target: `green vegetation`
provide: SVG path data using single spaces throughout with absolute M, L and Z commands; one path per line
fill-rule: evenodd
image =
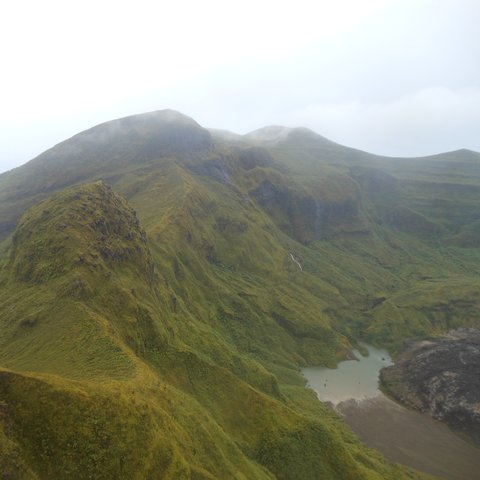
M 475 316 L 480 256 L 476 250 L 476 209 L 480 193 L 479 155 L 465 151 L 415 161 L 385 159 L 342 147 L 304 130 L 293 130 L 273 141 L 267 138 L 215 136 L 176 112 L 161 112 L 109 122 L 67 140 L 20 168 L 0 176 L 0 368 L 0 475 L 9 478 L 77 478 L 398 479 L 421 478 L 420 474 L 386 463 L 379 454 L 366 448 L 305 386 L 297 368 L 307 364 L 335 365 L 360 337 L 396 350 L 409 338 L 434 335 L 454 326 L 479 322 Z

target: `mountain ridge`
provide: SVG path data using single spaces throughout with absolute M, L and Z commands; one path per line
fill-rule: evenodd
M 136 122 L 141 123 L 147 120 L 157 120 L 157 126 L 164 126 L 168 123 L 199 128 L 206 131 L 220 136 L 223 135 L 227 138 L 242 141 L 247 141 L 258 136 L 257 140 L 261 140 L 262 136 L 266 137 L 267 141 L 274 142 L 277 135 L 277 140 L 290 136 L 290 134 L 299 132 L 304 133 L 327 144 L 332 144 L 350 150 L 368 154 L 376 157 L 394 159 L 403 159 L 407 160 L 416 158 L 421 159 L 434 158 L 445 155 L 456 154 L 471 154 L 480 155 L 480 153 L 470 149 L 462 148 L 446 152 L 416 156 L 392 156 L 366 152 L 354 147 L 345 146 L 329 139 L 309 128 L 305 127 L 287 127 L 280 125 L 269 125 L 258 128 L 245 134 L 239 134 L 232 131 L 213 128 L 203 128 L 192 118 L 178 111 L 171 109 L 164 109 L 162 110 L 154 110 L 146 113 L 129 115 L 101 123 L 80 132 L 46 150 L 26 163 L 5 172 L 0 173 L 0 177 L 22 167 L 38 157 L 67 142 L 79 137 L 84 137 L 93 134 L 102 129 L 114 131 L 116 129 L 120 130 L 122 124 L 132 127 Z M 271 139 L 268 139 L 269 133 L 276 132 Z M 262 135 L 264 131 L 267 135 Z
M 0 452 L 10 452 L 4 471 L 29 472 L 24 478 L 158 478 L 285 478 L 392 479 L 422 478 L 422 474 L 389 464 L 367 448 L 305 387 L 298 367 L 309 364 L 335 366 L 361 339 L 399 351 L 407 340 L 432 335 L 463 325 L 477 325 L 476 307 L 480 286 L 480 232 L 476 207 L 480 198 L 480 166 L 471 154 L 446 154 L 437 162 L 393 162 L 329 142 L 324 148 L 301 139 L 265 145 L 225 140 L 182 115 L 167 110 L 115 121 L 112 135 L 105 123 L 69 139 L 16 170 L 0 175 L 0 324 L 3 333 L 0 348 Z M 67 442 L 78 433 L 78 418 L 86 421 L 79 452 Z M 66 411 L 62 399 L 76 412 L 61 422 Z M 41 389 L 42 401 L 35 405 L 35 387 Z M 106 406 L 112 401 L 111 419 Z
M 190 321 L 183 327 L 172 319 L 181 306 L 170 297 L 168 283 L 156 280 L 153 290 L 149 256 L 144 238 L 134 214 L 102 181 L 70 188 L 37 205 L 25 214 L 14 237 L 10 261 L 2 271 L 2 285 L 0 319 L 4 333 L 0 347 L 0 399 L 7 413 L 1 424 L 0 455 L 5 462 L 2 472 L 25 473 L 25 478 L 112 478 L 276 478 L 314 477 L 321 473 L 348 478 L 381 478 L 353 458 L 343 442 L 363 456 L 361 446 L 344 431 L 333 432 L 328 424 L 334 421 L 332 414 L 323 409 L 323 421 L 301 413 L 279 388 L 276 379 L 258 363 L 240 355 L 224 340 L 223 351 L 217 350 L 212 360 L 186 340 L 185 333 L 194 326 Z M 127 266 L 146 262 L 145 278 L 139 282 L 137 270 Z M 395 479 L 394 470 L 377 459 L 379 469 Z M 45 240 L 46 244 L 32 255 L 29 242 L 39 245 Z M 56 245 L 68 246 L 66 259 Z M 297 447 L 298 435 L 309 448 Z M 14 459 L 3 455 L 6 449 L 15 454 Z M 86 244 L 92 247 L 86 254 L 83 249 Z M 195 413 L 199 421 L 188 420 Z M 318 458 L 319 447 L 326 453 Z M 291 447 L 296 453 L 286 454 Z

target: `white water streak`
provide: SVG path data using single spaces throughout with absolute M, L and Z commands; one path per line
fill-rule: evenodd
M 292 261 L 296 263 L 301 271 L 303 271 L 303 269 L 301 265 L 294 257 L 292 253 L 290 253 L 290 254 Z

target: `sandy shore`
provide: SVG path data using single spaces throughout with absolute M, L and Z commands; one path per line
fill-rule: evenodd
M 480 480 L 480 449 L 467 442 L 450 431 L 448 427 L 433 419 L 427 415 L 406 409 L 383 395 L 380 394 L 374 398 L 359 401 L 349 400 L 340 403 L 335 407 L 356 434 L 369 446 L 377 449 L 392 462 L 401 463 L 448 480 Z

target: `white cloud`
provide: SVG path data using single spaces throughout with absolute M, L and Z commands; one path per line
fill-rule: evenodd
M 425 89 L 404 95 L 389 102 L 379 103 L 347 102 L 335 104 L 326 104 L 312 105 L 300 110 L 287 114 L 289 124 L 306 125 L 332 140 L 379 154 L 415 156 L 464 148 L 480 151 L 480 88 L 466 88 L 455 90 L 440 87 Z
M 407 150 L 405 143 L 399 148 L 394 136 L 370 123 L 390 125 L 390 131 L 407 132 L 415 116 L 419 132 L 451 130 L 439 140 L 455 135 L 453 143 L 471 146 L 477 137 L 478 121 L 464 103 L 466 87 L 480 88 L 480 30 L 477 23 L 479 7 L 475 0 L 323 0 L 263 0 L 247 0 L 240 2 L 179 0 L 174 2 L 111 0 L 75 2 L 60 0 L 18 0 L 0 5 L 0 101 L 1 109 L 0 171 L 26 161 L 61 140 L 97 123 L 121 116 L 163 108 L 174 108 L 193 116 L 204 125 L 246 131 L 271 123 L 301 123 L 307 120 L 321 132 L 354 146 L 399 154 Z M 439 96 L 433 100 L 448 111 L 462 110 L 461 128 L 453 125 L 450 116 L 439 126 L 420 124 L 420 119 L 434 123 L 441 113 L 433 118 L 427 114 L 434 108 L 427 100 L 427 91 Z M 434 143 L 434 134 L 423 133 L 410 143 L 412 154 L 442 149 L 446 142 Z M 375 130 L 384 134 L 374 143 Z M 410 92 L 423 92 L 420 99 Z M 385 117 L 392 113 L 396 120 Z

